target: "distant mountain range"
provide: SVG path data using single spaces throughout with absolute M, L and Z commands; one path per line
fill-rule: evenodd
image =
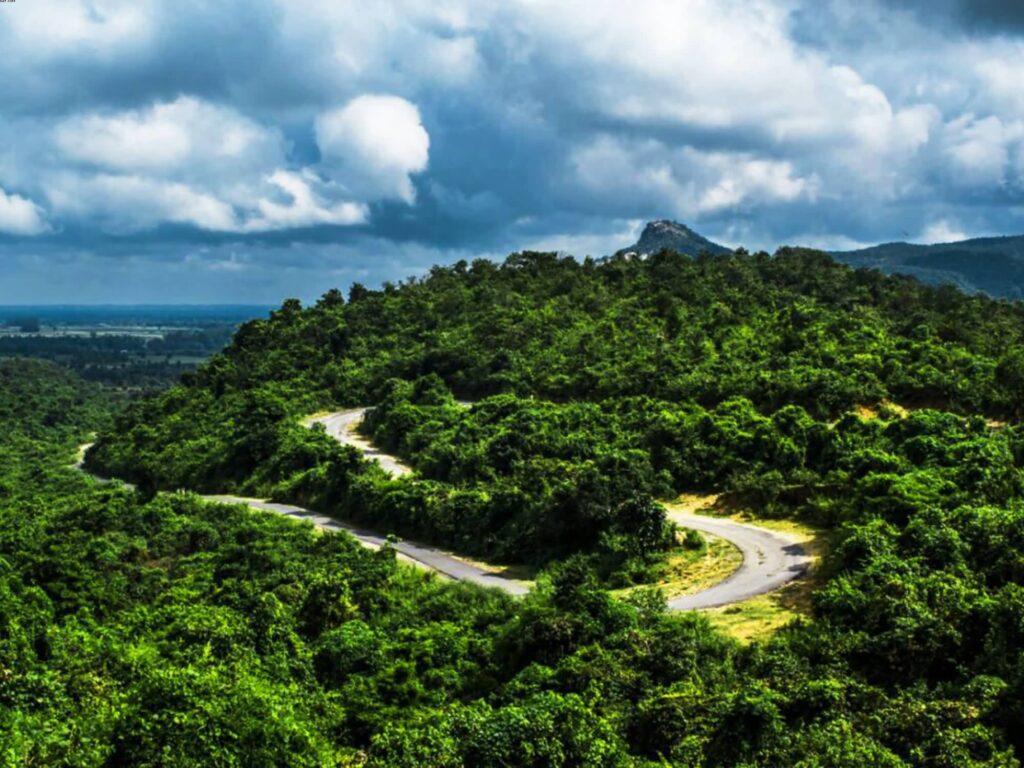
M 928 245 L 919 245 L 902 242 L 889 243 L 853 251 L 831 252 L 832 258 L 855 267 L 876 268 L 885 273 L 910 275 L 924 282 L 934 284 L 952 284 L 968 292 L 983 292 L 995 297 L 1024 299 L 1024 236 L 969 239 L 959 242 Z M 717 255 L 729 253 L 730 249 L 707 239 L 684 225 L 666 219 L 647 223 L 636 244 L 623 249 L 619 253 L 651 254 L 665 248 L 694 256 L 701 252 Z
M 901 242 L 884 244 L 859 250 L 833 253 L 834 258 L 857 267 L 874 267 L 884 272 L 911 275 L 925 282 L 936 284 L 949 283 L 969 292 L 983 292 L 995 297 L 1024 299 L 1024 235 L 992 238 L 979 238 L 944 244 L 918 245 Z

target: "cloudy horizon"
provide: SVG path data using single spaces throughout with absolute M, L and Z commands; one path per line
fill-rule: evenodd
M 191 0 L 21 0 L 0 5 L 0 45 L 6 53 L 8 76 L 0 82 L 0 303 L 277 303 L 284 295 L 312 299 L 332 287 L 403 279 L 432 265 L 532 248 L 602 256 L 634 241 L 645 219 L 673 218 L 724 244 L 769 250 L 786 243 L 842 250 L 894 240 L 932 242 L 1024 232 L 1024 8 L 1011 2 L 814 2 L 809 0 L 580 2 L 383 2 L 370 7 L 345 2 L 206 4 Z

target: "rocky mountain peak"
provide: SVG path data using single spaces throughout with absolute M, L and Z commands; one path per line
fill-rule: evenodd
M 648 222 L 644 228 L 637 243 L 623 250 L 623 252 L 634 252 L 641 255 L 645 255 L 668 249 L 693 256 L 705 252 L 717 255 L 730 253 L 730 249 L 709 240 L 683 224 L 670 220 L 662 219 Z

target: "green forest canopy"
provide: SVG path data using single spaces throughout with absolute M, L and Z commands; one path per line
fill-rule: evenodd
M 269 318 L 244 324 L 229 347 L 178 386 L 127 411 L 90 457 L 93 467 L 152 488 L 230 491 L 276 496 L 494 559 L 538 564 L 579 552 L 598 552 L 604 573 L 620 583 L 643 578 L 649 547 L 638 547 L 628 512 L 651 498 L 697 489 L 743 491 L 769 514 L 792 514 L 779 503 L 842 487 L 866 450 L 888 451 L 888 439 L 851 437 L 861 426 L 839 419 L 855 405 L 889 400 L 911 407 L 931 406 L 959 414 L 1015 418 L 1024 397 L 1021 306 L 836 265 L 822 253 L 786 249 L 776 256 L 741 254 L 693 259 L 666 251 L 645 260 L 622 258 L 580 262 L 550 254 L 515 254 L 499 265 L 484 260 L 432 270 L 427 277 L 373 292 L 354 285 L 347 302 L 334 290 L 307 310 L 291 299 Z M 368 424 L 379 444 L 404 456 L 426 480 L 387 480 L 328 439 L 297 426 L 297 417 L 323 408 L 377 404 Z M 836 513 L 831 508 L 802 510 L 819 522 L 832 524 Z M 480 401 L 470 410 L 457 407 L 452 396 Z
M 308 310 L 293 301 L 240 329 L 231 346 L 178 386 L 128 408 L 102 436 L 89 464 L 141 484 L 139 494 L 94 485 L 54 466 L 69 454 L 68 435 L 91 425 L 64 421 L 33 435 L 33 458 L 4 463 L 5 483 L 19 493 L 2 498 L 0 672 L 2 754 L 47 763 L 221 765 L 619 765 L 1012 766 L 1024 749 L 1024 548 L 1021 306 L 834 265 L 820 253 L 790 251 L 691 260 L 666 252 L 645 260 L 574 261 L 540 253 L 434 269 L 428 277 L 378 291 L 330 292 Z M 665 615 L 659 595 L 640 590 L 630 605 L 610 599 L 596 579 L 631 579 L 659 544 L 639 537 L 638 501 L 693 489 L 731 490 L 753 499 L 765 514 L 808 518 L 834 531 L 812 617 L 745 647 L 715 632 L 699 614 Z M 335 536 L 236 508 L 208 505 L 175 488 L 269 493 L 481 553 L 548 564 L 537 590 L 522 602 L 414 572 Z M 323 407 L 376 404 L 367 428 L 419 470 L 420 480 L 392 480 L 298 418 Z M 886 400 L 912 410 L 883 406 L 872 420 L 852 408 Z M 0 409 L 17 426 L 22 413 Z M 452 397 L 479 401 L 465 410 Z

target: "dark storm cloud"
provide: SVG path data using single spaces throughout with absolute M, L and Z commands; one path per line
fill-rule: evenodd
M 920 17 L 927 22 L 950 23 L 959 24 L 973 30 L 988 32 L 1019 32 L 1024 30 L 1024 5 L 1017 0 L 915 0 L 899 2 L 895 0 L 888 0 L 892 8 L 913 8 Z
M 551 248 L 598 255 L 628 244 L 645 218 L 675 217 L 724 242 L 770 249 L 786 241 L 838 247 L 900 238 L 1012 232 L 1024 228 L 1024 89 L 1020 85 L 1024 5 L 986 1 L 812 3 L 641 0 L 628 6 L 609 0 L 542 4 L 396 0 L 378 4 L 257 0 L 211 4 L 192 0 L 54 0 L 3 6 L 0 45 L 20 67 L 0 85 L 0 267 L 0 301 L 77 300 L 201 300 L 273 301 L 289 293 L 312 299 L 330 285 L 397 279 L 438 262 L 527 248 Z

